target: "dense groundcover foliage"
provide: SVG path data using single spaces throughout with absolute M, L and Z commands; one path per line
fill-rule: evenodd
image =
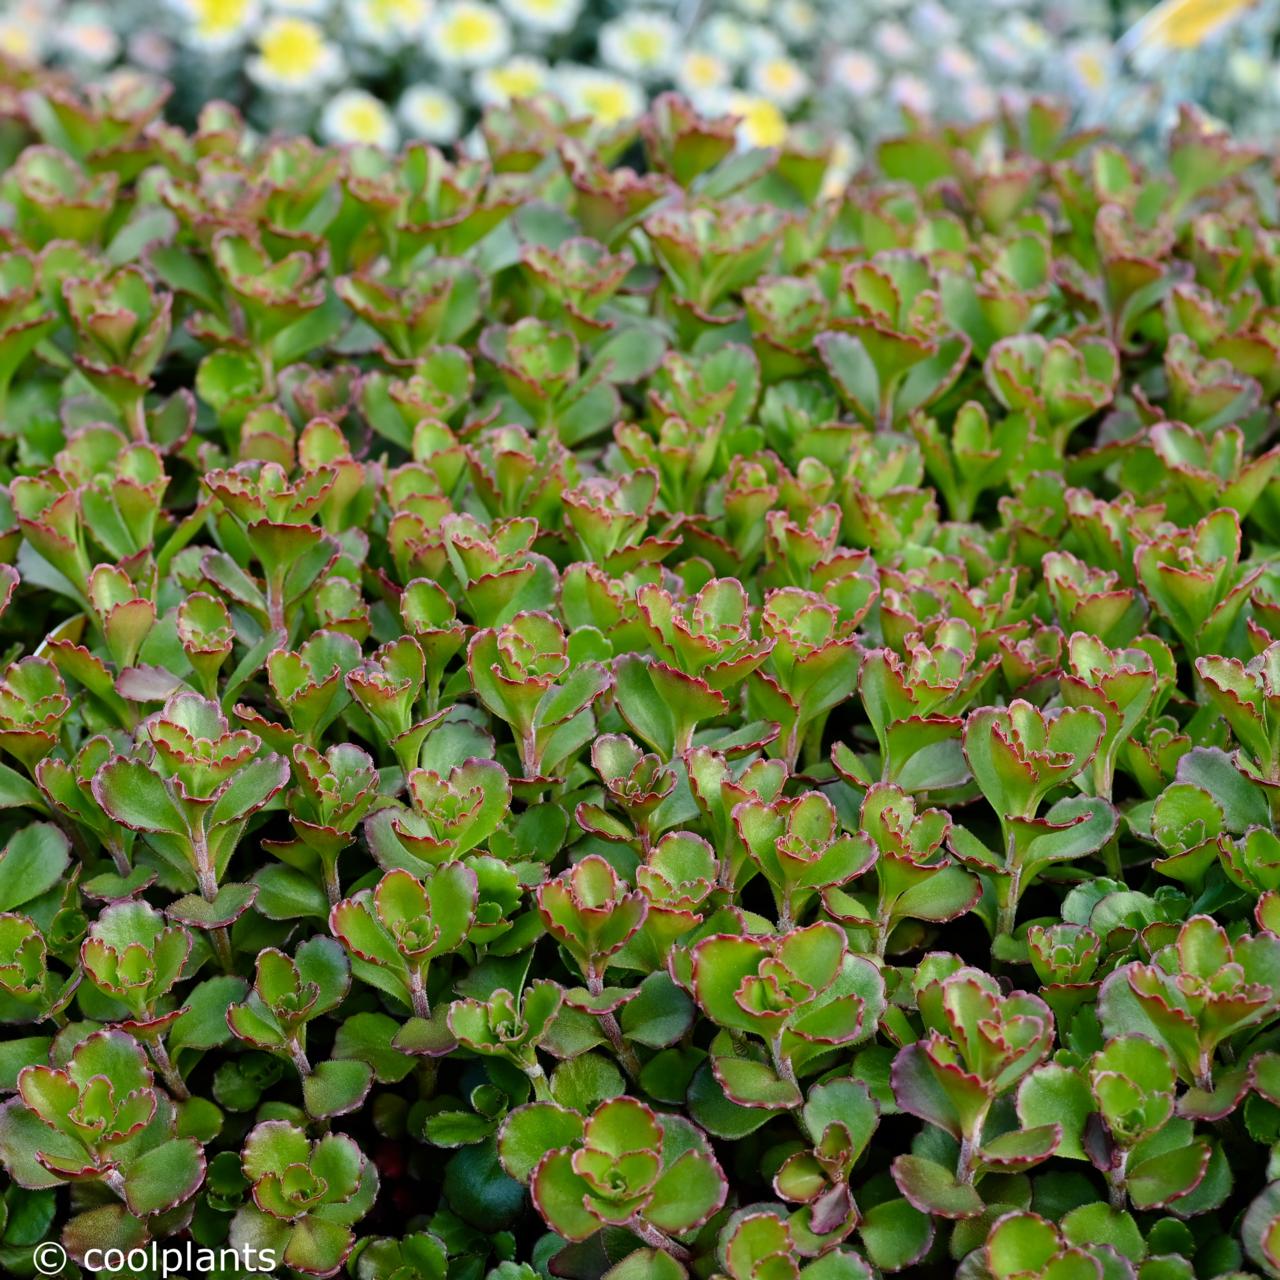
M 86 100 L 39 89 L 6 102 L 0 365 L 4 401 L 0 717 L 0 1052 L 3 1270 L 27 1276 L 37 1241 L 61 1241 L 75 1265 L 158 1241 L 267 1253 L 295 1273 L 381 1279 L 854 1280 L 889 1272 L 1000 1280 L 1162 1280 L 1280 1272 L 1280 948 L 1280 449 L 1270 447 L 1280 376 L 1280 195 L 1272 162 L 1185 118 L 1151 174 L 1042 104 L 1020 118 L 896 139 L 839 199 L 821 201 L 822 153 L 735 152 L 733 128 L 661 98 L 640 126 L 600 136 L 528 106 L 486 117 L 490 163 L 250 139 L 231 110 L 211 106 L 191 136 L 157 123 L 160 95 L 143 82 Z M 239 1275 L 227 1252 L 182 1274 Z M 120 1274 L 159 1275 L 140 1253 Z

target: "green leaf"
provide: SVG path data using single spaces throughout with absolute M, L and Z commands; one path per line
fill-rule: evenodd
M 49 823 L 34 823 L 17 831 L 9 840 L 0 854 L 0 911 L 11 911 L 46 892 L 58 883 L 70 862 L 70 846 L 62 832 Z
M 948 1219 L 964 1219 L 981 1213 L 984 1207 L 982 1200 L 972 1185 L 959 1183 L 951 1170 L 925 1158 L 912 1155 L 904 1155 L 896 1158 L 892 1164 L 893 1178 L 904 1197 L 919 1211 Z
M 527 1184 L 536 1164 L 550 1151 L 574 1145 L 581 1140 L 584 1130 L 584 1121 L 579 1113 L 567 1107 L 547 1102 L 534 1102 L 514 1109 L 504 1120 L 497 1138 L 497 1149 L 503 1167 L 510 1176 Z
M 919 1261 L 928 1251 L 933 1241 L 933 1220 L 930 1214 L 922 1212 L 905 1199 L 894 1198 L 875 1205 L 865 1211 L 858 1228 L 859 1235 L 870 1261 L 884 1272 L 905 1271 Z
M 248 985 L 243 978 L 232 976 L 216 976 L 199 983 L 185 999 L 185 1009 L 169 1030 L 167 1040 L 171 1055 L 182 1049 L 204 1050 L 226 1043 L 231 1038 L 225 1015 L 229 1006 L 243 1001 L 248 994 Z
M 640 986 L 639 994 L 624 1006 L 619 1019 L 624 1033 L 628 1038 L 651 1048 L 662 1048 L 673 1044 L 682 1037 L 693 1023 L 695 1006 L 686 993 L 675 985 L 667 973 L 659 971 L 649 975 Z
M 189 1138 L 175 1138 L 156 1147 L 129 1164 L 124 1177 L 125 1196 L 130 1210 L 139 1217 L 167 1211 L 193 1195 L 204 1178 L 205 1160 L 203 1151 L 199 1143 Z
M 686 1280 L 687 1273 L 684 1267 L 665 1251 L 651 1248 L 643 1248 L 635 1251 L 604 1273 L 601 1280 Z
M 1240 835 L 1252 826 L 1268 826 L 1269 812 L 1263 791 L 1246 780 L 1225 753 L 1217 748 L 1196 747 L 1182 757 L 1177 766 L 1177 780 L 1199 786 L 1216 800 L 1225 816 L 1228 830 Z
M 309 917 L 323 921 L 328 917 L 329 904 L 322 886 L 298 870 L 279 864 L 270 864 L 254 872 L 253 883 L 259 891 L 254 903 L 257 912 L 272 920 L 289 920 Z
M 719 1166 L 711 1156 L 699 1151 L 688 1151 L 666 1169 L 653 1187 L 652 1198 L 644 1208 L 644 1217 L 662 1230 L 677 1235 L 690 1231 L 710 1218 L 724 1202 L 727 1186 Z
M 331 1059 L 317 1064 L 310 1075 L 303 1079 L 303 1097 L 308 1113 L 317 1118 L 326 1118 L 346 1114 L 355 1110 L 364 1102 L 373 1081 L 373 1069 L 367 1062 L 348 1059 Z
M 186 819 L 170 795 L 162 779 L 139 761 L 115 757 L 102 767 L 91 782 L 94 797 L 110 817 L 123 825 L 136 830 L 184 836 L 188 831 Z
M 702 1128 L 717 1137 L 729 1140 L 738 1140 L 754 1132 L 769 1121 L 775 1113 L 762 1108 L 750 1108 L 739 1105 L 728 1098 L 708 1063 L 703 1063 L 694 1074 L 688 1090 L 689 1113 Z
M 1025 1077 L 1019 1086 L 1017 1097 L 1017 1112 L 1021 1124 L 1028 1129 L 1055 1123 L 1061 1125 L 1061 1137 L 1054 1154 L 1073 1159 L 1086 1159 L 1082 1142 L 1086 1121 L 1096 1108 L 1086 1080 L 1079 1070 L 1051 1063 L 1038 1068 Z
M 624 1079 L 612 1060 L 597 1053 L 584 1053 L 559 1065 L 552 1075 L 551 1084 L 552 1095 L 558 1103 L 583 1113 L 591 1112 L 599 1102 L 620 1096 L 624 1091 Z
M 402 1025 L 386 1014 L 378 1012 L 360 1012 L 345 1018 L 338 1028 L 334 1043 L 333 1056 L 337 1059 L 352 1059 L 367 1063 L 380 1083 L 396 1083 L 404 1079 L 413 1069 L 415 1064 L 412 1056 L 393 1047 L 393 1042 Z
M 748 1058 L 726 1057 L 713 1059 L 715 1073 L 727 1097 L 741 1106 L 780 1109 L 798 1106 L 802 1100 L 802 1095 L 794 1083 L 781 1078 L 771 1065 Z
M 452 1156 L 445 1171 L 444 1182 L 445 1195 L 454 1211 L 473 1225 L 487 1232 L 505 1227 L 516 1219 L 525 1203 L 523 1187 L 506 1174 L 499 1163 L 493 1140 L 462 1148 Z

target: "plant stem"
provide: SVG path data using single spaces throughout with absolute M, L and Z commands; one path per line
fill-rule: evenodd
M 613 1011 L 598 1013 L 601 1026 L 621 1066 L 632 1081 L 638 1082 L 642 1067 L 633 1047 L 626 1041 Z M 588 989 L 593 996 L 598 996 L 603 990 L 603 980 L 599 976 L 591 975 L 587 979 Z
M 990 1104 L 989 1100 L 974 1119 L 972 1127 L 964 1134 L 961 1141 L 956 1173 L 957 1181 L 963 1184 L 972 1184 L 975 1174 L 975 1166 L 980 1149 L 982 1136 Z
M 997 936 L 1012 936 L 1015 930 L 1021 868 L 1016 868 L 1010 873 L 1005 900 L 999 904 L 996 930 Z
M 144 395 L 140 392 L 136 399 L 129 407 L 125 414 L 133 440 L 142 443 L 147 443 L 149 438 L 146 423 Z
M 784 892 L 778 907 L 778 927 L 780 933 L 789 933 L 794 927 L 794 922 L 789 893 Z
M 651 1224 L 634 1217 L 628 1225 L 628 1229 L 649 1246 L 666 1252 L 681 1263 L 689 1263 L 693 1256 L 687 1248 L 671 1238 Z
M 782 1050 L 782 1036 L 780 1034 L 770 1042 L 770 1053 L 774 1068 L 779 1078 L 793 1087 L 799 1094 L 799 1087 L 793 1066 Z
M 210 861 L 206 836 L 202 825 L 198 824 L 193 834 L 192 845 L 196 866 L 198 884 L 201 895 L 207 902 L 213 902 L 217 898 L 218 888 L 215 870 Z M 226 926 L 219 926 L 209 930 L 212 945 L 222 969 L 229 974 L 235 971 L 229 932 Z
M 131 868 L 122 848 L 113 840 L 108 844 L 107 849 L 117 872 L 122 878 L 127 878 L 130 873 Z M 77 842 L 83 844 L 82 840 Z
M 1120 1149 L 1113 1157 L 1112 1167 L 1108 1170 L 1107 1175 L 1110 1207 L 1117 1212 L 1124 1211 L 1127 1205 L 1127 1194 L 1125 1176 L 1127 1153 Z
M 416 1072 L 420 1098 L 429 1099 L 434 1096 L 436 1087 L 439 1066 L 438 1059 L 431 1057 L 420 1059 Z
M 168 1054 L 162 1036 L 157 1036 L 149 1045 L 151 1057 L 171 1094 L 180 1101 L 185 1101 L 192 1096 Z
M 218 926 L 210 931 L 212 945 L 219 962 L 225 973 L 230 974 L 234 972 L 234 964 L 229 931 L 225 926 Z
M 874 950 L 875 958 L 880 961 L 884 961 L 888 937 L 891 931 L 891 919 L 882 914 L 877 919 L 875 925 L 875 937 Z
M 523 1069 L 533 1088 L 535 1099 L 539 1101 L 553 1101 L 548 1079 L 542 1066 L 536 1060 L 531 1063 L 525 1065 Z
M 273 577 L 268 577 L 267 586 L 269 625 L 271 629 L 285 634 L 287 641 L 287 633 L 285 625 L 285 610 L 283 574 L 280 574 L 280 580 L 276 581 Z
M 415 1015 L 421 1018 L 429 1020 L 431 1016 L 431 1012 L 423 975 L 420 970 L 414 968 L 410 970 L 409 983 L 412 1005 Z
M 310 1076 L 312 1072 L 306 1052 L 298 1038 L 295 1036 L 290 1038 L 288 1047 L 292 1061 L 300 1076 L 304 1081 Z
M 326 859 L 322 861 L 324 879 L 327 898 L 331 907 L 337 905 L 342 899 L 342 894 L 340 882 L 337 872 L 337 854 L 332 861 Z

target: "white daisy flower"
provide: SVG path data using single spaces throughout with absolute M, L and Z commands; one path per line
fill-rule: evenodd
M 461 130 L 463 115 L 458 102 L 448 94 L 431 85 L 421 84 L 409 87 L 401 97 L 397 107 L 397 114 L 407 136 L 441 144 L 453 142 Z
M 434 11 L 428 23 L 427 50 L 438 61 L 448 66 L 474 69 L 499 62 L 509 55 L 512 41 L 510 28 L 504 13 L 480 0 L 449 0 Z
M 808 0 L 783 0 L 776 10 L 776 14 L 779 27 L 788 38 L 795 41 L 808 41 L 818 33 L 819 17 L 817 10 Z
M 787 135 L 787 124 L 784 116 L 776 104 L 762 97 L 744 93 L 731 94 L 728 100 L 729 113 L 739 118 L 737 129 L 737 141 L 742 148 L 762 148 L 779 146 L 785 142 Z
M 832 84 L 851 96 L 859 99 L 868 98 L 879 89 L 881 82 L 881 70 L 876 60 L 860 50 L 847 49 L 841 51 L 832 59 L 829 70 L 829 79 Z
M 757 19 L 768 16 L 771 6 L 771 0 L 737 0 L 736 7 L 747 16 Z
M 1025 70 L 1027 63 L 1026 53 L 1011 37 L 996 31 L 984 37 L 981 42 L 981 47 L 984 57 L 1002 71 L 1012 74 L 1020 74 Z
M 639 116 L 645 110 L 646 98 L 640 86 L 624 77 L 590 67 L 561 65 L 553 71 L 552 84 L 572 111 L 591 118 L 600 125 L 608 127 Z
M 774 30 L 768 27 L 758 24 L 745 27 L 746 46 L 745 61 L 751 63 L 787 56 L 786 46 Z
M 910 20 L 916 31 L 929 42 L 948 41 L 955 40 L 959 32 L 959 24 L 955 16 L 935 0 L 926 0 L 912 8 Z
M 793 109 L 807 96 L 810 86 L 809 78 L 800 66 L 793 59 L 783 56 L 757 62 L 749 69 L 748 80 L 751 90 L 787 111 Z
M 320 89 L 341 77 L 342 60 L 336 47 L 326 40 L 324 30 L 310 19 L 289 15 L 275 15 L 264 24 L 257 38 L 258 53 L 247 61 L 247 73 L 257 84 L 269 90 L 304 91 Z
M 529 55 L 517 55 L 496 66 L 482 69 L 473 76 L 473 90 L 480 105 L 504 107 L 514 100 L 531 98 L 549 90 L 549 68 L 543 60 Z
M 85 6 L 69 11 L 56 30 L 57 45 L 64 55 L 75 61 L 99 67 L 105 67 L 116 60 L 121 50 L 121 39 L 111 25 L 105 12 L 96 6 Z
M 41 62 L 43 48 L 42 33 L 17 15 L 0 18 L 0 54 L 11 61 L 27 67 Z
M 1267 62 L 1253 54 L 1242 50 L 1234 50 L 1228 60 L 1228 70 L 1232 80 L 1239 87 L 1251 93 L 1261 92 L 1264 88 L 1268 67 Z
M 1113 52 L 1110 42 L 1104 39 L 1091 39 L 1077 42 L 1067 49 L 1064 60 L 1064 67 L 1073 88 L 1078 92 L 1086 94 L 1097 93 L 1105 88 L 1110 78 Z
M 730 84 L 732 72 L 727 62 L 713 53 L 700 50 L 691 50 L 683 54 L 675 70 L 674 78 L 677 88 L 697 106 L 701 109 Z
M 640 10 L 627 13 L 605 24 L 600 30 L 599 47 L 601 60 L 608 66 L 623 73 L 648 80 L 663 78 L 669 71 L 675 59 L 679 41 L 679 32 L 674 22 L 666 15 L 653 11 Z
M 927 83 L 918 76 L 908 73 L 898 73 L 890 81 L 888 87 L 889 98 L 894 104 L 920 114 L 927 114 L 933 109 L 934 95 Z
M 143 69 L 161 75 L 167 74 L 172 70 L 175 54 L 174 46 L 166 37 L 155 31 L 140 31 L 132 34 L 129 38 L 127 48 L 127 58 L 130 63 Z
M 339 144 L 365 144 L 389 150 L 395 148 L 397 141 L 397 130 L 390 113 L 381 101 L 367 90 L 352 88 L 337 93 L 326 104 L 320 118 L 319 129 L 321 136 L 327 141 Z
M 740 64 L 748 58 L 749 48 L 746 30 L 739 21 L 727 14 L 717 14 L 708 19 L 701 27 L 699 33 L 699 46 L 713 51 L 731 64 Z
M 187 45 L 213 53 L 224 52 L 242 43 L 259 22 L 261 10 L 258 0 L 173 0 L 173 5 L 182 20 L 180 39 Z
M 957 44 L 949 44 L 938 50 L 934 65 L 939 74 L 951 81 L 968 81 L 977 78 L 980 69 L 976 59 L 964 48 Z
M 905 27 L 899 22 L 888 22 L 877 27 L 874 36 L 875 47 L 883 57 L 892 62 L 899 63 L 909 61 L 916 55 L 917 49 L 916 43 Z
M 1049 34 L 1044 27 L 1034 20 L 1024 15 L 1016 15 L 1007 24 L 1007 31 L 1013 43 L 1027 54 L 1035 58 L 1041 57 L 1049 53 L 1052 43 Z
M 423 33 L 431 8 L 431 0 L 346 0 L 344 11 L 355 39 L 384 51 L 390 52 L 418 40 Z
M 522 27 L 534 31 L 550 34 L 561 34 L 571 31 L 581 11 L 581 0 L 501 0 L 502 6 L 509 16 Z

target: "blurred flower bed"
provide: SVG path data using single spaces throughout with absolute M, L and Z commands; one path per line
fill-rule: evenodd
M 41 0 L 0 3 L 0 54 L 17 63 L 61 66 L 79 80 L 128 66 L 166 75 L 179 86 L 169 110 L 180 123 L 192 124 L 202 103 L 221 97 L 233 102 L 260 128 L 312 133 L 324 140 L 394 146 L 413 137 L 443 144 L 467 139 L 485 107 L 542 94 L 557 96 L 570 111 L 609 126 L 638 115 L 656 91 L 677 88 L 705 113 L 738 115 L 743 145 L 775 145 L 797 122 L 813 122 L 835 136 L 848 169 L 867 141 L 897 130 L 905 113 L 955 120 L 988 117 L 1003 100 L 1017 108 L 1031 94 L 1050 94 L 1071 100 L 1083 125 L 1106 122 L 1109 131 L 1142 146 L 1168 129 L 1180 101 L 1194 101 L 1245 139 L 1273 134 L 1280 114 L 1280 0 L 1181 0 L 1180 17 L 1133 50 L 1121 38 L 1149 10 L 1145 0 L 684 0 L 639 4 L 616 0 Z

